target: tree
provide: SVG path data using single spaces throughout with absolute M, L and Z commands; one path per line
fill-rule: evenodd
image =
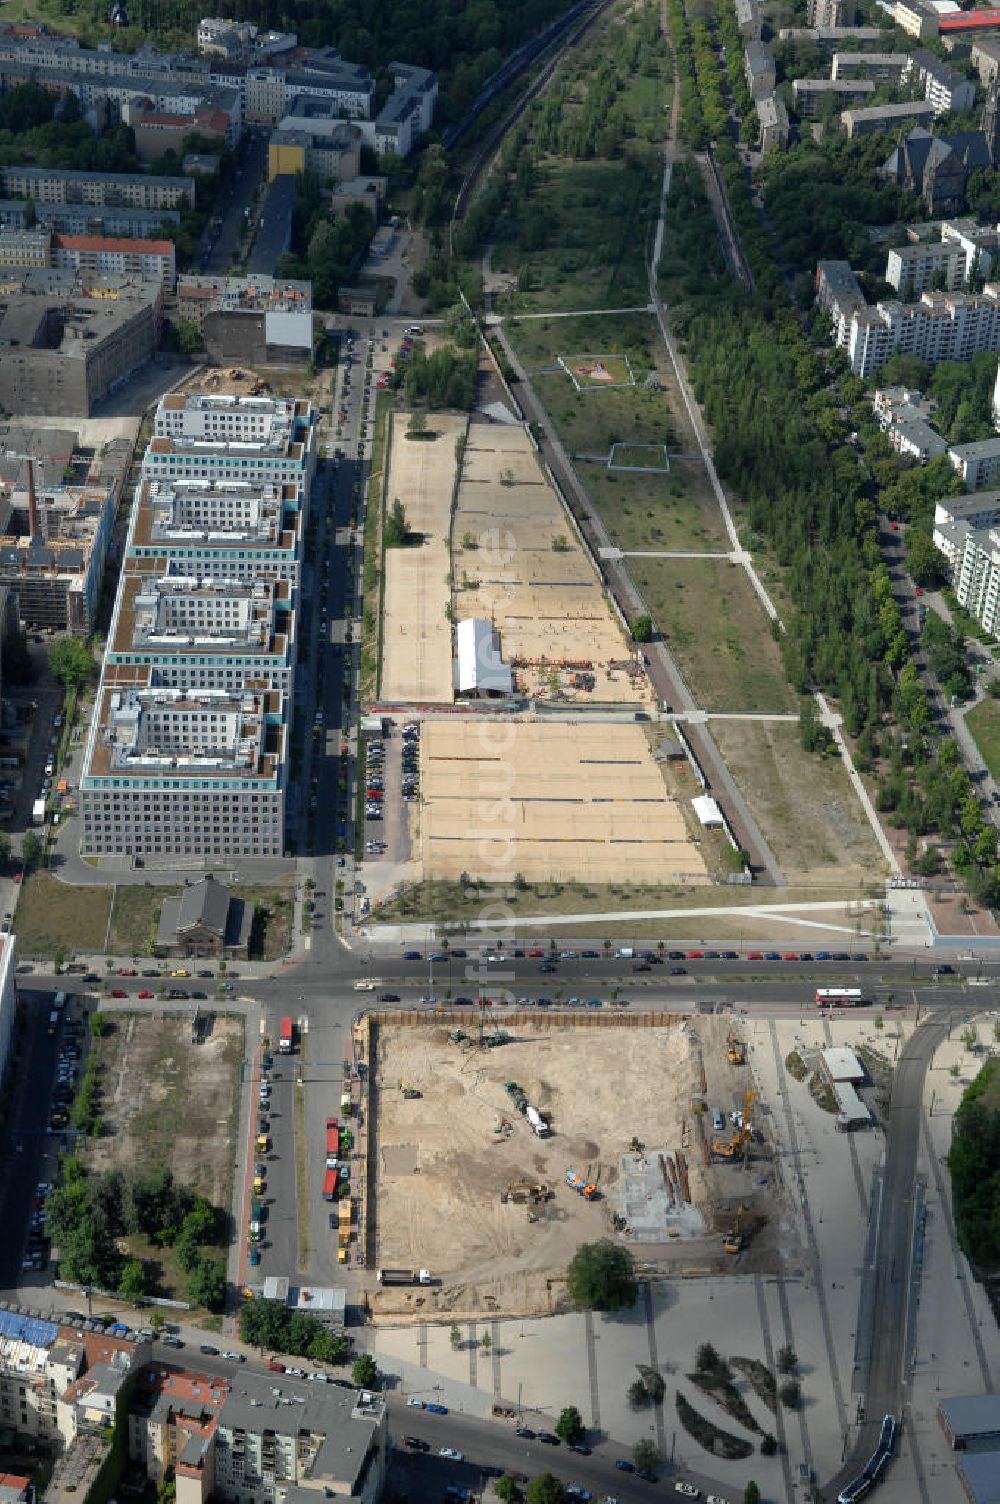
M 0 831 L 0 865 L 6 864 L 10 857 L 11 849 L 11 841 L 9 836 L 6 832 Z
M 650 1439 L 642 1439 L 633 1446 L 632 1459 L 637 1469 L 655 1474 L 662 1461 L 659 1451 L 655 1444 Z
M 49 652 L 49 666 L 52 673 L 60 682 L 66 690 L 80 690 L 92 679 L 95 669 L 95 663 L 90 650 L 82 639 L 75 637 L 64 637 L 55 642 Z
M 572 1299 L 579 1305 L 592 1310 L 613 1311 L 636 1305 L 638 1291 L 632 1256 L 627 1249 L 616 1246 L 607 1239 L 594 1243 L 580 1245 L 567 1270 L 567 1288 Z
M 637 1378 L 630 1384 L 627 1392 L 630 1405 L 633 1409 L 640 1410 L 648 1407 L 650 1403 L 650 1395 L 645 1384 L 641 1378 Z
M 381 1381 L 381 1373 L 374 1359 L 370 1354 L 365 1353 L 358 1356 L 353 1363 L 351 1372 L 353 1383 L 362 1389 L 374 1389 L 378 1387 Z
M 947 572 L 944 557 L 935 546 L 930 536 L 918 527 L 914 526 L 908 529 L 905 541 L 905 559 L 906 567 L 914 582 L 922 587 L 934 588 L 946 582 Z
M 511 1475 L 505 1473 L 494 1482 L 494 1494 L 505 1504 L 514 1504 L 520 1497 L 520 1491 L 517 1483 Z
M 124 1264 L 119 1280 L 119 1291 L 123 1298 L 130 1301 L 134 1301 L 146 1294 L 146 1279 L 144 1267 L 141 1261 L 137 1259 L 131 1259 Z
M 555 1428 L 557 1435 L 569 1445 L 580 1443 L 585 1435 L 585 1428 L 579 1411 L 575 1406 L 569 1405 L 562 1410 Z
M 636 643 L 647 643 L 651 641 L 653 633 L 653 624 L 652 619 L 648 614 L 642 613 L 633 617 L 630 625 L 631 635 Z
M 461 1342 L 461 1334 L 460 1329 L 457 1323 L 453 1323 L 450 1328 L 449 1336 L 451 1348 L 456 1351 L 460 1346 Z
M 404 547 L 408 544 L 411 536 L 404 507 L 399 498 L 395 498 L 384 526 L 384 544 L 386 548 Z
M 781 1347 L 778 1351 L 776 1360 L 779 1371 L 783 1374 L 789 1374 L 793 1372 L 797 1365 L 798 1360 L 796 1351 L 789 1343 Z
M 526 1493 L 526 1504 L 565 1504 L 566 1496 L 564 1486 L 556 1476 L 549 1472 L 543 1472 L 529 1482 Z
M 699 1373 L 709 1373 L 719 1369 L 722 1365 L 720 1357 L 717 1351 L 711 1343 L 706 1342 L 699 1346 L 696 1353 L 696 1367 Z
M 798 1409 L 801 1403 L 801 1385 L 797 1379 L 788 1379 L 780 1386 L 779 1394 L 782 1404 L 788 1409 Z
M 743 1504 L 760 1504 L 760 1491 L 758 1486 L 752 1479 L 745 1485 L 743 1497 Z
M 187 1281 L 187 1295 L 191 1301 L 213 1311 L 221 1310 L 224 1306 L 226 1289 L 226 1272 L 224 1263 L 219 1259 L 212 1257 L 203 1257 L 190 1274 Z
M 38 865 L 44 857 L 45 849 L 44 841 L 33 831 L 27 831 L 22 839 L 21 848 L 22 859 L 26 867 L 33 867 Z
M 191 319 L 179 319 L 175 327 L 175 332 L 178 349 L 183 355 L 192 356 L 204 349 L 204 343 L 200 329 L 195 321 Z
M 772 1433 L 766 1433 L 762 1439 L 760 1445 L 761 1454 L 765 1456 L 772 1456 L 778 1451 L 778 1444 Z

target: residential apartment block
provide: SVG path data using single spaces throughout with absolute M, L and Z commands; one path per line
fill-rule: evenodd
M 806 14 L 809 26 L 816 28 L 826 27 L 837 28 L 847 27 L 854 21 L 856 12 L 855 0 L 807 0 Z
M 174 225 L 181 223 L 178 209 L 147 210 L 125 206 L 106 206 L 96 210 L 83 205 L 31 203 L 20 199 L 0 199 L 0 228 L 26 230 L 32 218 L 39 229 L 57 233 L 101 235 L 150 239 L 167 224 Z
M 995 37 L 979 36 L 973 43 L 971 49 L 971 61 L 977 72 L 983 87 L 989 90 L 995 85 L 1000 77 L 1000 39 Z
M 967 360 L 984 350 L 1000 350 L 1000 286 L 989 284 L 982 294 L 924 292 L 918 302 L 906 304 L 890 300 L 857 310 L 852 314 L 846 340 L 849 363 L 854 374 L 866 379 L 879 370 L 895 353 L 909 353 L 931 364 L 944 360 Z
M 974 490 L 987 485 L 1000 471 L 1000 436 L 985 440 L 949 447 L 948 454 L 954 467 L 969 490 Z
M 300 1382 L 278 1374 L 260 1375 L 243 1369 L 229 1380 L 157 1365 L 141 1374 L 129 1418 L 129 1457 L 144 1466 L 151 1479 L 159 1483 L 169 1467 L 176 1472 L 177 1504 L 205 1504 L 210 1496 L 227 1504 L 307 1504 L 316 1498 L 333 1497 L 359 1504 L 376 1504 L 385 1480 L 388 1443 L 384 1399 L 379 1395 Z
M 162 323 L 163 291 L 159 285 L 79 273 L 69 270 L 46 268 L 0 274 L 0 403 L 8 412 L 89 416 L 98 402 L 150 359 L 158 345 Z
M 788 143 L 790 131 L 788 116 L 783 100 L 776 94 L 769 94 L 754 102 L 759 126 L 759 146 L 763 153 L 773 148 L 784 149 Z
M 195 184 L 190 178 L 137 174 L 105 173 L 55 168 L 51 169 L 20 165 L 2 165 L 0 171 L 4 192 L 8 197 L 29 198 L 40 204 L 86 204 L 98 207 L 124 205 L 150 210 L 173 209 L 195 205 Z
M 304 498 L 295 483 L 261 488 L 230 481 L 186 482 L 158 482 L 142 476 L 133 503 L 125 551 L 126 565 L 151 574 L 163 576 L 173 572 L 233 581 L 277 580 L 289 582 L 297 594 L 300 577 Z
M 944 499 L 935 504 L 933 543 L 945 556 L 953 580 L 957 578 L 963 553 L 966 546 L 969 533 L 989 533 L 1000 519 L 1000 490 L 987 490 Z
M 943 290 L 952 291 L 960 289 L 972 276 L 989 277 L 1000 255 L 1000 226 L 978 226 L 973 220 L 963 219 L 941 223 L 939 241 L 919 239 L 907 246 L 892 249 L 888 253 L 885 278 L 897 291 L 911 297 L 918 296 L 935 280 L 943 284 Z
M 361 169 L 362 130 L 359 126 L 343 120 L 329 101 L 300 96 L 281 120 L 268 142 L 268 175 L 270 181 L 282 173 L 312 172 L 324 182 L 339 182 L 357 178 Z
M 979 527 L 965 521 L 935 525 L 934 542 L 946 556 L 958 601 L 990 634 L 1000 632 L 1000 533 L 996 528 L 996 506 L 991 511 L 991 521 Z M 989 493 L 996 500 L 997 493 Z
M 930 423 L 936 404 L 924 398 L 919 391 L 896 386 L 876 390 L 873 400 L 873 407 L 881 427 L 892 447 L 900 454 L 923 463 L 932 458 L 947 451 L 948 443 Z
M 305 365 L 313 356 L 312 283 L 300 281 L 278 281 L 268 276 L 245 277 L 203 276 L 180 277 L 177 290 L 179 316 L 196 322 L 203 335 L 210 357 L 219 364 L 276 365 Z
M 769 47 L 759 40 L 751 40 L 746 45 L 744 59 L 744 71 L 751 98 L 756 100 L 774 92 L 776 81 L 776 68 L 774 56 Z
M 841 121 L 848 138 L 895 129 L 905 123 L 928 124 L 934 119 L 935 107 L 928 101 L 919 101 L 874 105 L 849 109 L 842 112 Z
M 154 282 L 169 293 L 174 290 L 176 279 L 175 245 L 172 241 L 89 235 L 57 234 L 53 236 L 51 257 L 53 266 L 73 269 L 85 277 L 104 277 L 127 281 Z
M 151 480 L 205 481 L 226 480 L 264 486 L 290 483 L 307 497 L 316 463 L 315 414 L 308 400 L 216 396 L 203 393 L 165 396 L 158 405 L 154 421 L 154 433 L 144 458 L 144 471 Z
M 27 463 L 25 490 L 4 487 L 0 492 L 0 584 L 17 592 L 20 618 L 31 627 L 89 633 L 94 629 L 114 517 L 116 489 L 113 485 L 36 487 L 33 462 Z
M 115 1417 L 115 1400 L 140 1362 L 148 1356 L 149 1346 L 112 1337 L 88 1329 L 80 1330 L 18 1311 L 0 1309 L 0 1426 L 32 1438 L 56 1450 L 72 1446 L 81 1429 L 93 1429 Z
M 852 317 L 857 310 L 867 307 L 866 300 L 854 272 L 847 261 L 824 260 L 818 263 L 816 275 L 816 301 L 821 308 L 830 314 L 833 326 L 834 343 L 842 348 L 847 346 Z
M 309 404 L 278 399 L 189 394 L 163 397 L 158 407 L 130 531 L 80 783 L 83 852 L 163 860 L 273 857 L 283 855 L 289 729 L 302 527 L 315 458 L 314 414 Z
M 832 101 L 836 107 L 859 105 L 872 96 L 876 86 L 871 78 L 856 77 L 821 79 L 800 78 L 793 80 L 792 87 L 794 108 L 800 116 L 806 118 L 815 118 L 826 101 Z
M 16 944 L 14 934 L 0 934 L 0 1081 L 4 1076 L 9 1058 L 16 1020 L 16 1005 L 17 1001 L 15 984 L 16 962 Z M 2 1412 L 2 1398 L 0 1398 L 0 1420 L 4 1419 Z M 2 1378 L 0 1378 L 0 1396 L 2 1396 Z
M 858 50 L 865 48 L 876 48 L 884 39 L 884 33 L 877 27 L 850 26 L 846 27 L 831 27 L 781 28 L 778 33 L 778 41 L 794 48 L 816 48 L 830 55 L 842 47 L 852 47 Z
M 959 112 L 970 110 L 975 102 L 975 85 L 966 76 L 925 49 L 920 49 L 910 55 L 903 81 L 916 80 L 924 90 L 925 99 L 933 106 L 935 117 L 952 111 Z
M 759 40 L 761 36 L 761 15 L 757 0 L 735 0 L 735 12 L 740 35 L 745 40 Z
M 864 77 L 898 83 L 908 65 L 909 57 L 904 53 L 866 52 L 859 51 L 834 51 L 830 73 L 833 79 Z

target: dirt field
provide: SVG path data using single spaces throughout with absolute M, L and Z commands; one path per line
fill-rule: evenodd
M 428 422 L 436 437 L 431 440 L 407 439 L 408 414 L 394 416 L 387 493 L 388 508 L 397 497 L 402 502 L 411 532 L 422 535 L 422 544 L 386 550 L 381 695 L 387 700 L 411 703 L 451 703 L 453 699 L 451 624 L 446 613 L 450 599 L 449 540 L 450 511 L 456 471 L 456 442 L 465 432 L 466 418 L 434 413 Z
M 558 498 L 539 469 L 528 439 L 522 428 L 473 423 L 470 427 L 453 534 L 455 542 L 456 620 L 472 617 L 491 619 L 499 630 L 504 660 L 517 668 L 519 687 L 566 700 L 645 703 L 653 696 L 641 668 L 630 674 L 626 642 L 604 596 L 599 577 L 575 535 Z M 573 682 L 576 672 L 590 663 L 593 685 Z
M 521 874 L 529 881 L 708 883 L 705 862 L 689 836 L 681 808 L 669 792 L 641 725 L 618 722 L 613 726 L 523 722 L 497 727 L 487 723 L 428 720 L 422 738 L 422 806 L 419 839 L 425 878 L 455 878 L 464 871 L 488 881 Z
M 517 1042 L 492 1052 L 450 1042 L 447 1028 L 381 1028 L 377 1064 L 379 1088 L 378 1126 L 377 1255 L 379 1265 L 429 1267 L 456 1295 L 457 1303 L 482 1307 L 495 1298 L 504 1309 L 544 1307 L 545 1276 L 561 1276 L 578 1243 L 612 1234 L 611 1213 L 620 1157 L 633 1133 L 648 1144 L 683 1149 L 687 1102 L 699 1079 L 699 1051 L 691 1026 L 613 1031 L 614 1069 L 607 1068 L 612 1040 L 581 1029 L 545 1026 L 541 1018 L 536 1028 L 518 1030 Z M 499 1201 L 507 1185 L 524 1180 L 549 1184 L 555 1193 L 530 1222 L 528 1206 Z M 552 1137 L 537 1139 L 504 1090 L 506 1080 L 516 1080 L 534 1107 L 551 1116 Z M 565 1185 L 565 1169 L 572 1167 L 600 1188 L 602 1199 L 588 1203 Z M 695 1207 L 706 1200 L 705 1166 L 690 1156 L 690 1196 Z M 422 1092 L 420 1100 L 403 1099 L 400 1080 Z M 512 1125 L 510 1135 L 493 1131 L 504 1119 Z M 628 1081 L 628 1107 L 623 1104 L 622 1083 Z
M 817 759 L 802 750 L 797 725 L 785 723 L 711 721 L 711 732 L 790 884 L 844 882 L 852 888 L 885 872 L 885 863 L 870 826 L 839 759 Z
M 100 1063 L 101 1110 L 105 1128 L 103 1137 L 88 1142 L 87 1159 L 93 1169 L 120 1167 L 135 1170 L 163 1164 L 172 1170 L 177 1181 L 207 1196 L 216 1206 L 229 1207 L 234 1141 L 238 1118 L 239 1063 L 243 1052 L 243 1024 L 239 1018 L 216 1015 L 211 1033 L 200 1045 L 191 1044 L 191 1018 L 115 1013 L 112 1032 L 94 1044 Z

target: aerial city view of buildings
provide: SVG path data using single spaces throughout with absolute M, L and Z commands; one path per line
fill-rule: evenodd
M 638 1504 L 657 1493 L 720 1504 L 1000 1503 L 1000 1354 L 996 1297 L 1000 1116 L 1000 10 L 948 0 L 558 0 L 539 8 L 408 0 L 240 8 L 231 16 L 22 0 L 0 10 L 0 1121 L 0 1504 L 311 1504 L 322 1500 Z

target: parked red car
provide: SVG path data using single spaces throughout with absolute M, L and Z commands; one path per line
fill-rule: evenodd
M 286 1365 L 273 1358 L 268 1360 L 267 1366 L 269 1370 L 282 1373 L 286 1372 Z
M 119 999 L 123 999 L 127 997 L 127 992 L 123 989 L 117 988 L 112 990 L 111 995 L 114 998 Z

